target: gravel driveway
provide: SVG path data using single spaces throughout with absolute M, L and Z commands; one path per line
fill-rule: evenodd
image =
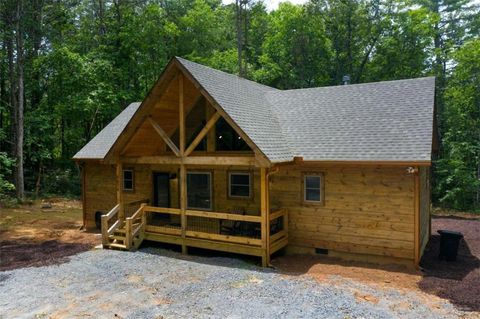
M 427 298 L 417 293 L 386 289 L 378 290 L 366 285 L 342 278 L 331 278 L 331 282 L 317 282 L 307 275 L 289 276 L 255 266 L 239 259 L 186 256 L 171 251 L 155 248 L 146 248 L 134 253 L 108 250 L 93 250 L 71 257 L 70 261 L 62 264 L 35 268 L 25 268 L 0 273 L 0 318 L 57 318 L 61 317 L 122 318 L 320 318 L 436 318 L 461 316 L 462 314 L 446 301 L 427 302 Z

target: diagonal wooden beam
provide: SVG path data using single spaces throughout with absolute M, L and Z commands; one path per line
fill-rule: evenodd
M 200 142 L 207 134 L 210 130 L 215 124 L 221 116 L 220 116 L 219 112 L 216 112 L 209 120 L 199 133 L 186 150 L 184 155 L 187 156 L 195 149 Z
M 181 74 L 178 79 L 179 79 L 179 146 L 180 154 L 183 158 L 184 155 L 185 149 L 185 141 L 186 143 L 185 136 L 185 121 L 184 88 L 184 82 L 183 75 Z
M 173 142 L 167 134 L 160 126 L 157 122 L 156 122 L 150 117 L 147 118 L 152 126 L 162 138 L 165 142 L 171 149 L 178 158 L 180 155 L 179 149 L 178 148 Z

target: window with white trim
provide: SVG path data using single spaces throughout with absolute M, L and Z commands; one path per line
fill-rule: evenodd
M 323 189 L 323 175 L 321 174 L 305 173 L 303 183 L 304 202 L 311 203 L 323 203 L 323 196 L 324 198 Z
M 229 180 L 228 193 L 229 197 L 240 198 L 251 198 L 251 173 L 247 172 L 229 172 Z
M 189 209 L 212 210 L 212 176 L 211 172 L 187 172 L 187 208 Z
M 123 172 L 123 190 L 128 191 L 133 191 L 134 189 L 134 173 L 133 169 L 124 169 Z

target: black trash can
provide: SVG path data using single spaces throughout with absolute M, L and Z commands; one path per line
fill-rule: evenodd
M 101 228 L 101 217 L 104 213 L 100 211 L 97 211 L 95 214 L 95 224 L 97 229 L 100 230 Z
M 457 257 L 458 249 L 460 240 L 463 238 L 463 234 L 459 232 L 446 230 L 437 230 L 441 237 L 440 240 L 440 248 L 439 259 L 445 258 L 445 260 L 450 261 L 455 261 Z

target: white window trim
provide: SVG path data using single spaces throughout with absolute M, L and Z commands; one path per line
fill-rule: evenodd
M 308 174 L 308 173 L 303 175 L 303 194 L 304 194 L 303 198 L 304 202 L 309 203 L 313 203 L 318 204 L 323 202 L 323 196 L 322 192 L 323 184 L 323 176 L 320 174 Z M 307 188 L 307 185 L 306 181 L 307 177 L 316 177 L 320 179 L 320 183 L 319 188 L 311 188 Z M 313 190 L 317 190 L 318 189 L 319 193 L 319 200 L 308 200 L 307 197 L 307 189 Z
M 134 174 L 134 170 L 132 169 L 123 169 L 122 172 L 122 187 L 124 191 L 133 191 L 134 189 L 135 178 Z M 126 188 L 125 185 L 125 172 L 131 172 L 132 177 L 131 179 L 132 183 L 132 187 L 130 188 Z
M 187 183 L 186 188 L 186 205 L 187 209 L 202 210 L 212 211 L 213 209 L 213 199 L 212 178 L 212 172 L 206 171 L 187 171 L 186 182 Z M 197 207 L 189 206 L 188 201 L 188 175 L 190 174 L 210 175 L 209 176 L 210 200 L 210 206 L 209 208 Z
M 252 197 L 252 174 L 249 172 L 242 172 L 230 171 L 232 172 L 228 172 L 228 196 L 232 198 L 237 198 L 248 199 Z M 248 192 L 248 196 L 232 195 L 231 190 L 231 186 L 233 185 L 240 186 L 245 186 L 243 187 L 247 186 L 243 184 L 232 184 L 231 179 L 232 181 L 231 176 L 234 175 L 242 175 L 247 176 L 249 177 Z

